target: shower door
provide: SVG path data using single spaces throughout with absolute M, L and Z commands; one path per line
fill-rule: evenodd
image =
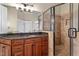
M 55 54 L 57 56 L 67 56 L 74 55 L 74 51 L 76 55 L 76 51 L 78 51 L 79 49 L 78 50 L 74 50 L 74 45 L 75 39 L 77 39 L 78 24 L 78 6 L 77 4 L 61 4 L 63 5 L 55 6 L 54 10 L 55 9 L 54 13 L 55 11 L 55 17 L 54 15 L 55 19 L 55 41 L 54 39 L 55 43 L 54 41 L 55 46 L 55 50 L 54 48 Z M 76 8 L 77 10 L 75 10 Z
M 74 38 L 72 39 L 73 43 L 72 42 L 73 46 L 73 51 L 72 55 L 77 56 L 79 56 L 79 4 L 77 3 L 73 3 L 72 7 L 74 8 L 72 8 L 73 10 L 72 9 L 73 13 L 72 17 L 73 15 L 72 20 L 72 26 L 74 29 L 75 27 L 77 31 L 76 34 L 77 35 L 76 38 Z

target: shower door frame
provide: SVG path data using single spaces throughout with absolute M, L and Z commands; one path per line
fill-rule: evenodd
M 70 17 L 70 28 L 73 28 L 73 3 L 69 3 L 69 7 Z M 74 38 L 69 38 L 70 40 L 70 52 L 69 56 L 73 56 L 73 39 L 76 39 Z M 53 43 L 54 46 L 52 47 L 54 48 L 53 52 L 54 56 L 56 56 L 55 53 L 55 24 L 57 23 L 54 22 L 54 31 L 53 36 L 54 34 Z M 59 4 L 55 6 L 52 7 L 53 9 L 54 20 L 55 21 L 55 9 L 58 5 L 59 6 L 66 4 L 67 3 L 63 3 Z M 78 25 L 79 25 L 79 17 L 78 18 Z M 79 3 L 78 5 L 78 9 L 79 9 Z M 78 15 L 79 15 L 79 11 L 78 10 Z M 78 30 L 79 30 L 79 26 L 78 26 Z M 52 16 L 51 15 L 51 17 L 52 17 Z
M 66 4 L 66 3 L 61 3 L 61 4 L 58 4 L 54 6 L 47 9 L 45 12 L 43 12 L 43 29 L 44 29 L 44 15 L 50 9 L 50 21 L 52 17 L 54 18 L 54 31 L 51 30 L 51 23 L 50 23 L 50 30 L 48 30 L 53 32 L 53 54 L 55 56 L 55 9 L 57 6 L 60 6 Z M 73 7 L 72 6 L 73 6 L 73 3 L 69 3 L 69 14 L 70 14 L 70 19 L 71 21 L 70 21 L 70 25 L 69 24 L 70 28 L 73 28 L 73 16 L 72 13 L 73 13 Z M 70 53 L 69 56 L 72 56 L 73 55 L 73 38 L 69 38 L 70 41 L 70 49 L 69 50 L 70 50 Z M 54 10 L 52 11 L 52 9 Z M 53 12 L 53 14 L 52 13 Z M 79 7 L 78 8 L 79 8 Z M 79 14 L 79 13 L 78 13 Z M 53 16 L 52 16 L 53 15 Z M 78 24 L 79 25 L 79 24 Z
M 54 48 L 53 46 L 54 50 L 54 54 L 53 52 L 54 56 L 56 56 L 55 53 L 55 24 L 57 23 L 53 22 L 55 23 L 54 26 L 54 40 L 53 38 Z M 72 53 L 72 49 L 73 45 L 72 47 L 72 41 L 71 43 L 72 39 L 70 37 L 70 54 L 69 54 L 71 57 Z M 57 5 L 51 8 L 53 8 L 54 9 L 53 14 L 54 12 L 54 20 L 55 20 L 55 8 L 59 6 L 66 4 L 64 3 L 62 4 Z M 70 9 L 69 8 L 70 12 L 69 10 L 70 14 L 71 17 L 71 12 L 70 11 L 71 11 L 71 3 L 70 5 Z M 72 26 L 70 23 L 70 28 Z M 71 19 L 72 18 L 70 18 L 70 19 Z

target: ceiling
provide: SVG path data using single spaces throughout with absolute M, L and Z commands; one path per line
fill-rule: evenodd
M 33 14 L 31 13 L 25 12 L 21 12 L 19 9 L 17 13 L 19 19 L 28 20 L 32 20 L 36 19 L 34 20 L 38 19 L 36 17 L 48 9 L 49 8 L 55 5 L 57 5 L 57 3 L 30 3 L 30 4 L 34 5 L 34 9 L 39 12 L 34 12 Z M 4 3 L 3 5 L 11 7 L 16 7 L 16 3 Z M 21 5 L 20 6 L 23 4 L 19 3 L 17 3 Z M 37 13 L 40 12 L 41 12 L 41 13 Z
M 43 12 L 49 8 L 53 6 L 59 4 L 57 3 L 29 3 L 34 5 L 34 9 L 37 11 L 42 13 Z M 3 5 L 14 7 L 15 7 L 15 3 L 4 3 Z M 20 3 L 19 2 L 19 4 L 20 4 Z

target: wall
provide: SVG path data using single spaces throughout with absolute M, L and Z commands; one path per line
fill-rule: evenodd
M 11 7 L 7 7 L 8 9 L 8 32 L 16 32 L 17 30 L 16 31 L 17 25 L 17 13 L 16 8 Z
M 70 27 L 70 23 L 69 14 L 63 14 L 61 21 L 61 37 L 62 45 L 63 49 L 61 51 L 61 55 L 70 55 L 70 38 L 68 36 L 68 30 Z
M 43 14 L 39 17 L 40 23 L 39 27 L 40 25 L 40 31 L 44 30 L 43 29 Z
M 75 3 L 73 5 L 73 27 L 77 29 L 78 32 L 78 5 L 79 4 Z
M 60 45 L 61 43 L 61 16 L 56 15 L 55 20 L 55 43 L 56 45 Z
M 49 56 L 53 56 L 54 55 L 53 52 L 54 54 L 53 50 L 54 52 L 53 44 L 53 32 L 51 31 L 41 31 L 44 32 L 48 33 L 48 54 Z
M 44 16 L 43 25 L 43 29 L 46 31 L 50 31 L 50 16 L 51 12 L 50 14 L 50 8 L 49 10 L 45 12 L 43 18 Z
M 63 56 L 64 55 L 70 55 L 70 38 L 68 36 L 68 30 L 70 27 L 70 15 L 69 4 L 64 4 L 66 5 L 62 5 L 61 8 L 61 18 L 62 16 L 61 23 L 61 38 L 63 46 L 64 47 L 61 52 Z
M 79 56 L 79 32 L 77 32 L 77 38 L 74 38 L 73 41 L 73 55 L 75 56 Z
M 37 12 L 29 13 L 31 12 L 26 12 L 19 10 L 17 12 L 17 18 L 20 19 L 29 21 L 30 20 L 31 21 L 38 20 L 38 16 L 41 14 Z
M 60 11 L 57 11 L 56 14 L 58 14 L 60 16 L 60 19 L 58 19 L 60 22 L 61 23 L 61 26 L 59 27 L 59 29 L 56 27 L 56 29 L 55 30 L 59 31 L 59 29 L 60 29 L 60 32 L 59 33 L 57 33 L 56 37 L 59 37 L 59 33 L 60 33 L 60 36 L 61 38 L 58 38 L 58 39 L 56 38 L 55 40 L 59 40 L 60 39 L 60 41 L 59 41 L 62 44 L 56 46 L 56 55 L 63 55 L 63 56 L 66 56 L 70 54 L 70 40 L 68 36 L 68 30 L 70 28 L 70 14 L 69 14 L 70 12 L 69 12 L 69 4 L 65 4 L 58 7 L 56 7 L 56 9 L 55 10 L 58 10 L 59 9 Z M 57 26 L 57 23 L 56 23 Z M 57 18 L 57 17 L 56 17 Z M 61 29 L 60 28 L 61 28 Z M 60 33 L 61 32 L 61 33 Z M 57 41 L 56 41 L 57 42 Z M 61 42 L 60 41 L 61 41 Z
M 61 28 L 61 38 L 64 45 L 63 47 L 65 48 L 62 50 L 62 55 L 69 55 L 70 53 L 70 38 L 68 36 L 68 30 L 70 27 L 70 22 L 71 24 L 70 19 L 70 13 L 69 4 L 66 4 L 61 6 L 61 12 L 62 10 L 61 15 L 62 18 L 61 25 L 62 23 Z M 73 24 L 72 24 L 74 28 L 76 28 L 78 31 L 78 4 L 73 4 Z M 73 49 L 74 55 L 78 55 L 79 53 L 77 52 L 79 48 L 78 45 L 78 38 L 77 36 L 77 40 L 74 40 L 73 38 Z M 75 50 L 75 48 L 76 48 L 76 49 Z
M 75 56 L 79 56 L 79 32 L 77 32 L 77 38 L 74 38 L 72 43 L 73 45 L 73 55 Z M 73 21 L 73 27 L 77 28 L 78 31 L 78 16 L 79 18 L 78 13 L 78 4 L 76 2 L 74 5 L 74 9 L 73 12 L 74 10 Z
M 48 44 L 49 48 L 48 51 L 49 49 L 49 56 L 53 56 L 54 55 L 53 52 L 54 54 L 53 50 L 54 52 L 53 43 L 53 32 L 49 31 L 51 32 L 48 31 L 49 39 L 48 41 L 49 45 Z
M 34 21 L 34 23 L 37 19 L 38 21 L 38 15 L 40 15 L 40 13 L 36 12 L 32 13 L 20 11 L 17 11 L 16 8 L 12 7 L 7 7 L 8 9 L 8 32 L 17 32 L 17 23 L 19 19 L 22 20 L 30 21 Z M 33 29 L 35 27 L 34 25 Z

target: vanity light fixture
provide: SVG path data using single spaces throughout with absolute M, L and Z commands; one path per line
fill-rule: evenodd
M 33 12 L 34 10 L 34 5 L 30 4 L 20 3 L 22 4 L 17 4 L 16 9 L 19 10 L 24 11 L 27 12 L 25 11 L 29 12 Z

